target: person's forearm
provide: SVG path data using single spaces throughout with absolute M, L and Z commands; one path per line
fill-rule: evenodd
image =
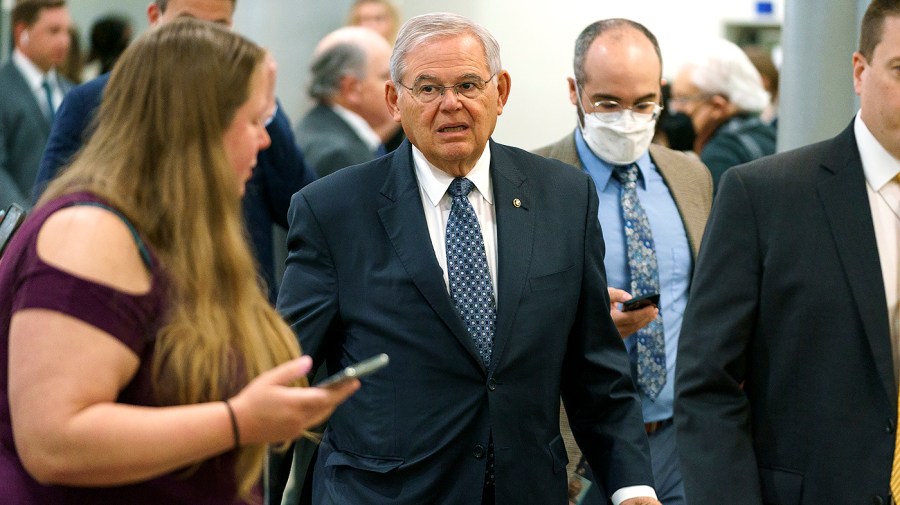
M 35 479 L 42 483 L 76 486 L 97 486 L 118 485 L 142 481 L 161 475 L 227 451 L 234 447 L 234 435 L 225 402 L 212 402 L 195 405 L 159 408 L 130 406 L 117 403 L 101 403 L 90 406 L 73 416 L 57 430 L 23 429 L 14 431 L 21 460 Z

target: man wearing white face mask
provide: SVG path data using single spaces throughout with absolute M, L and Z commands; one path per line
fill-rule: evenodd
M 683 311 L 688 297 L 692 268 L 712 201 L 711 174 L 696 157 L 651 144 L 661 96 L 661 54 L 655 37 L 641 24 L 625 19 L 609 19 L 595 22 L 583 30 L 576 41 L 574 64 L 575 79 L 569 78 L 570 99 L 576 107 L 579 128 L 556 143 L 535 151 L 544 156 L 558 159 L 586 171 L 594 181 L 600 200 L 598 216 L 606 245 L 605 265 L 610 285 L 623 289 L 610 291 L 612 303 L 610 310 L 626 344 L 632 363 L 632 373 L 641 396 L 645 428 L 649 436 L 656 489 L 661 502 L 666 505 L 684 505 L 684 496 L 677 459 L 672 419 L 675 358 Z M 573 440 L 567 441 L 572 494 L 582 498 L 582 504 L 604 504 L 599 495 L 591 493 L 589 470 Z M 636 311 L 624 311 L 617 301 L 658 292 L 658 308 L 651 306 Z M 570 432 L 565 414 L 560 417 L 564 437 Z

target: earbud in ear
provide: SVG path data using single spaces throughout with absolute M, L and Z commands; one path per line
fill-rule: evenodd
M 29 41 L 29 31 L 25 29 L 22 33 L 21 38 L 21 44 L 23 45 L 27 45 Z

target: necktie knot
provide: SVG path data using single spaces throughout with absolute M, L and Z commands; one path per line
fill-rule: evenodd
M 448 191 L 452 197 L 466 197 L 474 187 L 474 183 L 466 178 L 457 177 L 450 184 Z
M 639 171 L 636 164 L 632 163 L 633 164 L 614 166 L 613 175 L 618 181 L 624 185 L 627 184 L 636 184 L 639 176 Z

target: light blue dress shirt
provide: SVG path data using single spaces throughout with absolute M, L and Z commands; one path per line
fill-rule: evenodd
M 693 263 L 691 251 L 684 225 L 671 193 L 647 152 L 636 162 L 640 172 L 637 189 L 638 196 L 650 223 L 656 250 L 660 285 L 660 303 L 665 337 L 667 380 L 657 399 L 653 400 L 641 393 L 643 415 L 645 422 L 668 419 L 673 416 L 674 378 L 677 346 L 688 296 Z M 598 216 L 606 248 L 605 263 L 608 286 L 630 291 L 630 281 L 627 264 L 626 244 L 619 192 L 621 184 L 612 176 L 613 166 L 600 159 L 587 146 L 579 130 L 574 135 L 580 160 L 596 186 L 599 199 Z M 632 336 L 624 340 L 631 359 L 633 377 L 636 377 L 635 340 Z

